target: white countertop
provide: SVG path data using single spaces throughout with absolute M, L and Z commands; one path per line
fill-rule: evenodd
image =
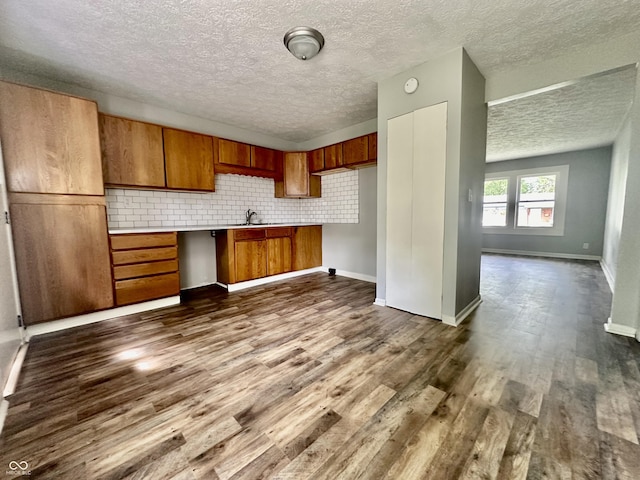
M 320 225 L 316 222 L 314 223 L 275 223 L 253 224 L 249 225 L 243 224 L 207 225 L 199 225 L 195 226 L 191 225 L 184 226 L 162 227 L 138 227 L 109 229 L 108 234 L 115 234 L 148 233 L 173 232 L 206 231 L 251 228 L 258 228 L 298 226 L 303 226 Z

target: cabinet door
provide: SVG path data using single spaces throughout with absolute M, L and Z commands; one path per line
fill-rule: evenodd
M 100 114 L 100 132 L 104 178 L 105 184 L 129 186 L 154 187 L 165 187 L 165 174 L 162 133 L 162 128 L 156 125 Z
M 266 240 L 244 240 L 235 242 L 236 281 L 238 282 L 265 277 L 267 275 L 266 254 Z
M 56 319 L 113 307 L 112 277 L 110 264 L 105 206 L 96 204 L 28 204 L 12 203 L 11 211 L 16 261 L 23 315 L 26 324 L 31 325 Z
M 250 145 L 220 138 L 216 138 L 214 141 L 215 155 L 217 155 L 217 163 L 236 166 L 249 167 L 251 166 L 251 152 Z
M 293 268 L 295 271 L 322 266 L 322 225 L 295 227 L 293 237 L 293 245 L 294 257 Z
M 251 146 L 251 167 L 253 168 L 272 171 L 278 170 L 279 165 L 282 161 L 283 155 L 282 151 L 275 150 L 257 146 Z
M 324 168 L 324 150 L 325 149 L 321 148 L 308 152 L 309 171 L 311 174 L 322 171 Z
M 368 146 L 368 136 L 362 136 L 343 142 L 343 159 L 344 165 L 362 164 L 368 160 L 369 153 Z
M 0 82 L 0 129 L 8 191 L 13 192 L 94 195 L 104 195 L 96 103 L 91 101 L 24 86 Z
M 292 246 L 291 237 L 280 237 L 278 238 L 270 238 L 266 240 L 267 244 L 267 275 L 273 275 L 288 272 L 290 272 L 292 268 Z
M 342 144 L 329 145 L 331 146 L 324 147 L 324 169 L 327 170 L 343 167 L 343 157 Z
M 283 167 L 283 179 L 275 181 L 275 194 L 276 198 L 287 197 L 301 198 L 306 197 L 321 197 L 321 179 L 317 176 L 311 176 L 309 173 L 309 165 L 307 161 L 307 154 L 304 152 L 288 152 L 284 154 Z
M 212 137 L 195 133 L 167 128 L 163 128 L 164 149 L 167 187 L 179 189 L 194 190 L 214 191 L 213 150 Z

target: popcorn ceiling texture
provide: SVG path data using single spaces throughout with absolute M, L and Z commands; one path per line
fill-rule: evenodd
M 247 208 L 258 212 L 258 220 L 267 223 L 358 223 L 359 214 L 358 183 L 358 171 L 348 172 L 322 176 L 322 199 L 284 199 L 274 198 L 274 180 L 248 176 L 223 174 L 215 177 L 216 193 L 179 192 L 126 189 L 106 189 L 106 197 L 109 229 L 128 228 L 210 226 L 243 223 Z
M 13 69 L 166 108 L 294 142 L 302 142 L 377 117 L 377 82 L 463 45 L 485 77 L 522 66 L 533 65 L 552 56 L 565 55 L 594 44 L 636 31 L 640 22 L 640 0 L 613 1 L 591 0 L 506 0 L 485 1 L 415 0 L 273 0 L 141 1 L 119 0 L 3 0 L 0 4 L 0 64 Z M 318 57 L 306 62 L 297 60 L 283 47 L 282 38 L 287 29 L 304 23 L 317 28 L 325 35 L 326 46 Z
M 574 84 L 528 97 L 492 106 L 488 111 L 487 144 L 487 161 L 493 161 L 529 157 L 533 151 L 537 155 L 541 155 L 604 146 L 612 143 L 619 131 L 625 116 L 633 100 L 636 71 L 636 67 L 629 67 L 617 72 L 581 80 Z

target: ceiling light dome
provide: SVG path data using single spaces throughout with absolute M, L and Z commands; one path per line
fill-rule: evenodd
M 320 32 L 313 28 L 309 27 L 294 27 L 287 32 L 284 37 L 284 44 L 289 51 L 297 58 L 303 60 L 307 60 L 312 58 L 317 55 L 324 45 L 324 38 Z

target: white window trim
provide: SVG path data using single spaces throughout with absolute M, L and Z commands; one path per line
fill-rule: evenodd
M 499 178 L 509 178 L 507 200 L 507 225 L 503 227 L 482 227 L 483 234 L 497 234 L 547 236 L 564 236 L 569 169 L 569 165 L 562 165 L 558 166 L 540 167 L 528 169 L 487 173 L 484 180 Z M 556 174 L 556 192 L 554 210 L 554 227 L 516 227 L 516 218 L 519 178 L 523 176 L 543 175 Z

